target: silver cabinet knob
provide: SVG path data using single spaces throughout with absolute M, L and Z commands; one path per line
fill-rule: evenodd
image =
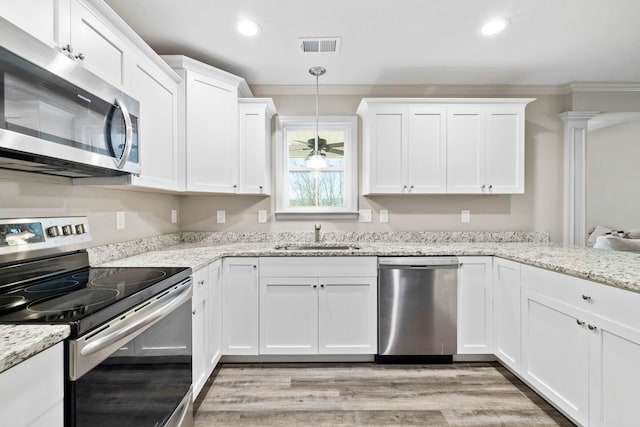
M 315 285 L 312 285 L 312 288 L 315 288 L 313 289 L 317 288 L 317 285 L 313 284 Z
M 481 189 L 483 189 L 483 191 L 486 187 L 487 186 L 483 184 L 482 186 L 481 184 Z
M 598 328 L 597 327 L 593 325 L 589 324 L 588 325 L 589 330 L 594 331 Z
M 203 280 L 201 280 L 197 282 L 199 286 L 200 286 L 204 285 L 205 281 Z
M 491 185 L 490 184 L 488 188 L 491 190 L 493 186 Z
M 73 49 L 71 45 L 69 44 L 68 44 L 63 47 L 62 46 L 62 50 L 66 52 L 71 53 L 73 52 Z
M 414 185 L 412 185 L 411 184 L 410 189 L 414 189 Z
M 591 301 L 592 297 L 589 295 L 582 294 L 582 299 L 586 301 Z
M 320 287 L 323 288 L 326 286 L 323 284 L 321 284 Z
M 579 326 L 583 326 L 585 323 L 586 322 L 579 319 L 576 319 L 576 321 Z
M 403 188 L 403 190 L 406 190 L 407 189 L 407 185 L 404 185 Z
M 196 315 L 197 310 L 193 310 L 192 313 L 194 315 Z
M 235 183 L 233 186 L 234 189 L 237 189 L 238 187 L 237 183 L 236 185 Z
M 75 58 L 80 60 L 83 61 L 85 59 L 85 55 L 82 53 L 77 54 L 79 55 L 75 55 Z
M 252 266 L 255 271 L 257 269 L 257 265 L 254 265 Z

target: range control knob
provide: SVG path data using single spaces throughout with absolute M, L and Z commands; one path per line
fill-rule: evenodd
M 58 237 L 60 234 L 60 228 L 57 226 L 51 226 L 46 229 L 47 235 L 50 237 Z
M 63 235 L 69 235 L 73 234 L 73 229 L 71 225 L 65 225 L 61 227 L 63 228 L 62 229 Z
M 75 233 L 78 234 L 82 234 L 86 233 L 86 228 L 84 224 L 77 224 L 75 227 Z

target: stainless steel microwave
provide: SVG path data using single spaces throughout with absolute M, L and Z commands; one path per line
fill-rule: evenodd
M 139 102 L 135 100 L 87 70 L 73 59 L 36 39 L 0 17 L 0 168 L 72 177 L 111 176 L 140 173 L 140 150 L 138 139 Z

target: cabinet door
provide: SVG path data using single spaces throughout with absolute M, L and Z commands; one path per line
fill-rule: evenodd
M 591 358 L 590 369 L 590 409 L 589 425 L 601 427 L 613 426 L 626 427 L 636 426 L 640 417 L 640 407 L 638 403 L 638 387 L 640 380 L 640 331 L 599 316 L 593 316 L 589 323 L 594 329 L 588 331 L 590 343 L 590 350 L 589 354 Z
M 494 350 L 496 355 L 504 364 L 518 372 L 520 368 L 520 283 L 520 264 L 499 258 L 494 258 L 493 288 L 494 308 L 493 318 L 494 332 Z
M 524 193 L 524 109 L 509 109 L 488 111 L 486 118 L 487 122 L 486 131 L 484 183 L 488 192 L 496 194 L 507 194 Z
M 522 374 L 525 379 L 576 421 L 583 425 L 587 424 L 588 409 L 589 365 L 588 341 L 589 337 L 587 326 L 589 320 L 587 314 L 575 307 L 545 296 L 525 287 L 522 297 Z M 608 425 L 620 425 L 614 423 Z
M 485 131 L 485 119 L 483 114 L 476 110 L 450 109 L 447 118 L 447 193 L 483 193 L 483 187 L 482 165 L 484 161 L 483 151 Z
M 69 44 L 70 4 L 70 0 L 0 0 L 0 16 L 6 19 L 35 37 L 47 44 L 53 47 L 61 47 Z
M 459 354 L 493 354 L 493 334 L 492 257 L 458 257 L 461 264 L 458 274 L 458 325 L 457 330 Z
M 131 78 L 131 95 L 140 102 L 139 139 L 140 149 L 141 173 L 140 177 L 134 177 L 132 182 L 136 185 L 168 190 L 176 190 L 178 185 L 178 130 L 177 125 L 178 109 L 178 84 L 161 70 L 154 65 L 140 59 L 132 69 Z
M 126 63 L 128 54 L 124 40 L 120 39 L 107 25 L 85 5 L 78 0 L 71 0 L 71 45 L 73 49 L 73 54 L 80 58 L 86 68 L 115 86 L 121 88 L 125 87 L 125 77 Z
M 258 258 L 226 258 L 223 263 L 223 355 L 258 355 L 259 329 L 259 314 Z
M 406 109 L 390 108 L 383 111 L 371 112 L 362 125 L 367 126 L 367 133 L 368 155 L 366 161 L 368 165 L 368 173 L 366 166 L 362 171 L 369 174 L 364 180 L 369 182 L 369 190 L 364 193 L 383 194 L 398 194 L 408 191 L 406 164 L 405 160 L 407 147 L 408 123 Z
M 239 105 L 239 124 L 239 192 L 245 194 L 260 194 L 269 195 L 271 190 L 271 148 L 271 120 L 266 114 L 265 107 Z
M 318 278 L 275 278 L 269 277 L 260 279 L 260 354 L 316 354 L 318 350 Z
M 319 354 L 377 354 L 377 277 L 353 278 L 320 277 L 319 286 L 318 335 L 319 339 L 318 350 Z
M 206 348 L 207 350 L 207 327 L 206 323 L 207 311 L 207 302 L 206 297 L 202 296 L 192 300 L 192 352 L 192 380 L 194 392 L 193 395 L 193 400 L 195 400 L 205 383 L 208 376 L 207 371 Z
M 407 183 L 409 193 L 423 194 L 438 193 L 443 193 L 447 191 L 446 180 L 446 109 L 414 108 L 409 111 L 409 127 L 407 157 L 408 177 Z
M 209 294 L 208 299 L 209 303 L 208 336 L 208 354 L 207 358 L 208 364 L 207 370 L 209 374 L 214 370 L 222 355 L 222 261 L 218 260 L 213 263 L 209 266 Z
M 187 71 L 186 93 L 187 165 L 187 191 L 202 191 L 222 193 L 236 193 L 238 188 L 238 171 L 237 110 L 237 90 L 231 86 L 192 71 Z
M 2 426 L 62 427 L 64 423 L 63 406 L 64 384 L 64 344 L 61 342 L 0 373 L 0 418 Z

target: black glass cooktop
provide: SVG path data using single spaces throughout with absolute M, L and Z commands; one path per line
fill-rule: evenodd
M 118 268 L 96 267 L 72 272 L 62 276 L 33 283 L 25 284 L 4 291 L 0 296 L 0 323 L 69 323 L 72 328 L 72 335 L 80 334 L 119 314 L 188 277 L 191 269 L 182 267 L 126 267 Z

